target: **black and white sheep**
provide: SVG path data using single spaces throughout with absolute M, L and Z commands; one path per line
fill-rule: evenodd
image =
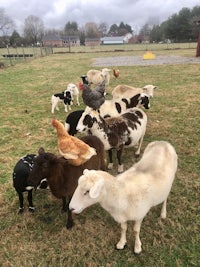
M 135 242 L 134 249 L 134 253 L 139 254 L 142 250 L 142 244 L 140 240 L 140 230 L 143 219 L 152 207 L 162 203 L 161 218 L 166 218 L 166 207 L 167 199 L 171 189 L 175 176 L 177 168 L 177 155 L 175 149 L 170 143 L 163 141 L 156 141 L 151 143 L 147 146 L 141 159 L 138 163 L 134 164 L 131 168 L 116 177 L 114 177 L 107 172 L 91 170 L 85 170 L 83 174 L 79 179 L 77 188 L 70 202 L 69 207 L 74 213 L 78 214 L 88 207 L 96 203 L 98 203 L 113 217 L 115 221 L 121 224 L 121 237 L 116 246 L 117 249 L 123 249 L 127 241 L 126 242 L 127 221 L 135 221 L 134 228 Z
M 53 94 L 51 98 L 52 107 L 51 110 L 52 114 L 54 114 L 55 109 L 58 110 L 59 110 L 59 106 L 58 108 L 59 103 L 63 103 L 65 108 L 65 112 L 68 112 L 68 107 L 70 111 L 71 109 L 71 105 L 73 104 L 72 97 L 70 91 L 64 91 L 60 93 Z
M 109 151 L 109 162 L 108 169 L 112 169 L 113 165 L 112 156 L 112 150 L 113 148 L 117 149 L 118 168 L 118 172 L 123 172 L 123 165 L 121 161 L 122 152 L 124 147 L 132 147 L 138 145 L 138 146 L 134 156 L 139 157 L 143 138 L 145 134 L 147 122 L 147 117 L 144 111 L 140 109 L 135 107 L 136 108 L 129 109 L 125 112 L 120 115 L 120 116 L 104 118 L 98 113 L 93 111 L 88 107 L 82 115 L 78 123 L 77 128 L 78 132 L 86 132 L 95 135 L 100 138 L 104 145 L 105 149 Z
M 24 192 L 28 192 L 28 196 L 29 210 L 30 212 L 34 212 L 35 209 L 33 205 L 32 196 L 33 187 L 29 184 L 28 179 L 29 176 L 32 170 L 34 163 L 34 159 L 38 156 L 35 154 L 27 154 L 18 161 L 15 166 L 12 175 L 13 181 L 13 185 L 18 195 L 19 199 L 20 206 L 19 209 L 19 213 L 23 213 L 24 209 L 24 199 L 23 194 Z M 46 179 L 43 179 L 40 184 L 40 187 L 38 183 L 38 185 L 41 189 L 45 189 L 47 188 L 47 184 Z M 41 151 L 40 149 L 39 152 Z
M 78 110 L 74 111 L 70 113 L 69 114 L 66 118 L 65 123 L 65 127 L 68 133 L 73 136 L 77 133 L 77 129 L 76 129 L 78 122 L 82 115 L 84 111 L 85 110 Z
M 54 196 L 59 199 L 63 200 L 62 210 L 68 212 L 68 216 L 66 226 L 67 228 L 71 228 L 73 225 L 73 221 L 71 212 L 68 208 L 68 205 L 66 201 L 67 197 L 69 202 L 77 186 L 79 177 L 82 175 L 84 169 L 106 170 L 106 163 L 104 147 L 101 141 L 95 136 L 86 136 L 80 139 L 95 149 L 97 154 L 92 157 L 85 163 L 79 166 L 75 166 L 70 164 L 66 159 L 62 157 L 58 157 L 52 153 L 48 153 L 43 150 L 39 154 L 34 161 L 34 166 L 31 173 L 29 177 L 29 182 L 33 187 L 38 186 L 43 179 L 46 178 L 51 191 Z
M 106 117 L 110 117 L 117 116 L 121 114 L 127 110 L 127 109 L 135 107 L 144 107 L 145 109 L 149 109 L 150 107 L 150 96 L 144 93 L 139 93 L 129 98 L 122 98 L 107 100 L 101 105 L 99 109 L 100 113 L 101 116 L 105 118 Z
M 72 100 L 74 104 L 74 100 L 75 98 L 76 105 L 80 106 L 78 105 L 80 105 L 79 100 L 79 91 L 78 87 L 74 84 L 73 83 L 69 83 L 67 86 L 67 90 L 66 88 L 65 92 L 69 91 L 71 94 Z

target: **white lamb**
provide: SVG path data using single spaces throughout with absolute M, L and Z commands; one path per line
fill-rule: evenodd
M 113 98 L 115 99 L 120 97 L 129 98 L 139 93 L 145 93 L 149 95 L 151 97 L 153 97 L 154 93 L 154 91 L 157 87 L 158 86 L 151 85 L 147 85 L 142 88 L 139 88 L 126 85 L 118 85 L 113 89 L 111 95 L 112 93 Z
M 127 221 L 131 220 L 135 221 L 134 227 L 135 239 L 134 251 L 137 255 L 142 251 L 140 238 L 139 236 L 141 224 L 143 219 L 150 209 L 152 207 L 162 203 L 161 217 L 166 219 L 166 202 L 172 186 L 177 168 L 177 162 L 178 158 L 175 150 L 171 144 L 165 141 L 155 141 L 148 145 L 145 150 L 143 156 L 139 162 L 135 164 L 129 169 L 123 173 L 115 177 L 104 171 L 84 170 L 83 174 L 79 179 L 77 188 L 71 200 L 69 207 L 75 213 L 80 213 L 87 207 L 91 206 L 92 204 L 99 203 L 117 222 L 121 224 L 121 237 L 119 241 L 116 245 L 117 249 L 123 249 L 126 243 Z
M 72 97 L 72 101 L 73 101 L 75 97 L 76 101 L 76 104 L 79 106 L 80 105 L 79 100 L 79 90 L 77 86 L 75 84 L 71 83 L 69 85 L 68 83 L 67 90 L 66 88 L 65 93 L 66 91 L 70 91 Z
M 92 69 L 87 72 L 87 78 L 88 82 L 93 84 L 96 85 L 101 84 L 104 80 L 106 81 L 105 85 L 109 85 L 110 79 L 110 73 L 109 73 L 111 70 L 112 69 L 104 68 L 100 71 L 101 70 L 96 70 Z

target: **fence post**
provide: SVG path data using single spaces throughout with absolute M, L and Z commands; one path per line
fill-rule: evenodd
M 7 45 L 8 56 L 10 61 L 10 64 L 13 65 L 12 62 L 9 50 L 9 46 Z

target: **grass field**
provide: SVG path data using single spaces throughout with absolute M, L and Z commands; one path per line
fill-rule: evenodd
M 98 266 L 113 267 L 165 267 L 185 267 L 200 266 L 200 210 L 199 206 L 200 186 L 200 119 L 199 112 L 200 64 L 139 66 L 120 67 L 120 79 L 111 78 L 110 84 L 107 89 L 108 93 L 118 84 L 126 84 L 140 87 L 146 84 L 153 84 L 159 86 L 151 103 L 151 109 L 147 111 L 148 119 L 147 130 L 142 147 L 142 152 L 147 144 L 154 140 L 166 140 L 172 143 L 176 149 L 179 159 L 178 171 L 168 202 L 168 215 L 166 220 L 159 219 L 161 206 L 153 208 L 144 219 L 141 230 L 141 240 L 143 244 L 143 251 L 141 255 L 136 257 L 133 253 L 133 222 L 130 221 L 127 236 L 127 247 L 122 251 L 115 250 L 115 244 L 119 241 L 120 227 L 98 204 L 89 208 L 74 218 L 75 226 L 70 230 L 65 229 L 66 215 L 60 212 L 61 208 L 61 201 L 54 198 L 49 191 L 38 191 L 34 194 L 35 214 L 30 214 L 27 210 L 27 204 L 25 200 L 25 211 L 23 215 L 18 215 L 18 198 L 12 186 L 12 174 L 13 168 L 18 159 L 27 153 L 37 153 L 39 147 L 43 146 L 46 150 L 57 154 L 57 138 L 51 123 L 52 116 L 50 98 L 52 94 L 63 90 L 69 82 L 78 83 L 81 75 L 91 68 L 93 58 L 98 57 L 133 55 L 131 51 L 124 52 L 59 54 L 24 61 L 11 67 L 0 69 L 0 108 L 1 112 L 0 129 L 0 252 L 0 267 L 47 267 L 81 266 L 94 267 Z M 156 54 L 195 56 L 195 49 L 183 50 L 155 51 Z M 124 155 L 125 170 L 134 163 L 133 149 L 126 149 Z M 56 118 L 64 122 L 66 115 L 61 105 L 60 111 L 55 113 Z M 134 55 L 143 55 L 142 51 L 135 51 Z M 116 174 L 116 165 L 113 173 Z

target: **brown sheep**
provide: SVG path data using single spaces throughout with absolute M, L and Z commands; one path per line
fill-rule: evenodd
M 36 187 L 42 179 L 46 178 L 51 191 L 53 195 L 57 198 L 62 199 L 63 203 L 62 210 L 68 212 L 68 217 L 66 227 L 70 229 L 73 225 L 73 221 L 71 212 L 69 209 L 68 205 L 75 190 L 78 184 L 78 180 L 81 175 L 85 169 L 106 170 L 106 160 L 104 146 L 100 139 L 93 135 L 80 138 L 90 146 L 96 149 L 97 154 L 91 157 L 88 161 L 83 164 L 79 166 L 74 166 L 68 163 L 68 161 L 63 157 L 58 157 L 54 154 L 45 152 L 44 149 L 40 149 L 39 156 L 35 159 L 33 168 L 28 180 L 30 184 Z M 68 198 L 68 202 L 67 204 L 66 198 Z

